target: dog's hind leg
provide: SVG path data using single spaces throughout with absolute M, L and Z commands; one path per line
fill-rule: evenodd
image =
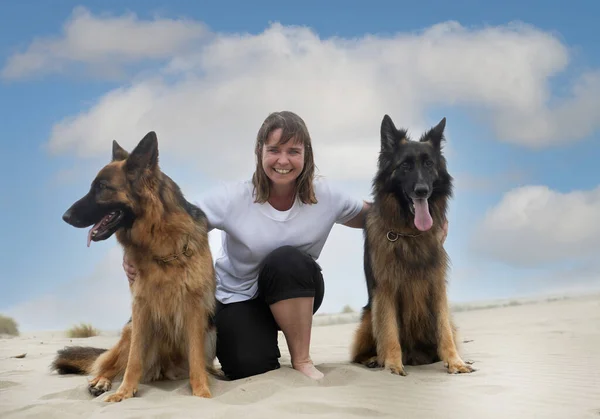
M 214 365 L 214 361 L 216 357 L 216 353 L 217 333 L 216 326 L 212 325 L 207 328 L 205 336 L 204 352 L 206 368 L 207 372 L 212 375 L 219 378 L 225 377 L 222 369 L 217 369 Z
M 95 397 L 96 397 L 110 390 L 112 386 L 112 381 L 118 376 L 122 375 L 126 369 L 130 346 L 131 332 L 131 325 L 129 322 L 123 329 L 119 342 L 112 348 L 108 351 L 104 353 L 97 359 L 92 368 L 92 372 L 95 378 L 90 381 L 88 387 L 88 391 Z
M 362 314 L 361 321 L 356 331 L 350 357 L 352 362 L 362 364 L 371 367 L 378 366 L 376 358 L 376 346 L 373 334 L 371 309 L 366 307 L 365 307 Z

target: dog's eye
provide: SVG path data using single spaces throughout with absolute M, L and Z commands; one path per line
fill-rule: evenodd
M 107 183 L 103 181 L 101 181 L 96 184 L 97 189 L 102 190 L 106 189 L 107 187 Z
M 425 166 L 428 167 L 434 166 L 433 165 L 433 161 L 431 160 L 426 160 L 425 162 Z
M 405 161 L 401 163 L 400 166 L 403 169 L 410 169 L 411 167 L 411 163 L 407 161 Z

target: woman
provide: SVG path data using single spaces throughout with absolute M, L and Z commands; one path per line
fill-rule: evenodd
M 288 111 L 271 113 L 260 127 L 255 144 L 256 168 L 251 181 L 232 183 L 215 189 L 201 198 L 198 205 L 206 214 L 211 228 L 222 230 L 222 253 L 215 260 L 217 279 L 215 322 L 218 330 L 217 357 L 226 376 L 232 379 L 242 378 L 279 368 L 278 330 L 282 330 L 290 352 L 292 367 L 313 379 L 320 379 L 324 375 L 314 367 L 309 353 L 312 317 L 323 301 L 324 285 L 320 267 L 316 262 L 333 225 L 337 223 L 356 228 L 362 228 L 368 204 L 336 190 L 325 181 L 314 177 L 315 167 L 310 135 L 304 121 L 297 115 Z M 124 260 L 124 267 L 130 281 L 135 279 L 135 269 Z

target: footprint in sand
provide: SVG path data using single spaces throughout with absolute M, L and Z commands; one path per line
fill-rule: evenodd
M 319 368 L 326 376 L 320 381 L 320 385 L 326 387 L 338 387 L 350 385 L 356 381 L 361 379 L 365 367 L 352 364 L 347 365 L 337 366 L 323 366 Z M 368 372 L 373 371 L 369 369 Z

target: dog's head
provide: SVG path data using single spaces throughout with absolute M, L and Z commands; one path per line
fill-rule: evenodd
M 100 170 L 91 185 L 89 192 L 70 207 L 63 215 L 63 220 L 74 227 L 80 228 L 93 227 L 89 230 L 87 246 L 93 241 L 106 240 L 121 228 L 130 228 L 142 209 L 139 204 L 137 188 L 142 184 L 147 184 L 149 177 L 154 175 L 158 169 L 158 150 L 157 137 L 154 132 L 149 132 L 138 144 L 130 154 L 113 140 L 112 161 Z
M 430 207 L 433 201 L 442 197 L 446 198 L 451 195 L 451 178 L 446 169 L 446 162 L 442 152 L 442 144 L 446 122 L 445 117 L 434 127 L 425 132 L 418 141 L 413 141 L 409 138 L 406 130 L 396 128 L 391 118 L 385 114 L 381 126 L 381 150 L 379 158 L 379 168 L 378 175 L 375 180 L 375 187 L 382 192 L 390 192 L 394 194 L 400 203 L 404 210 L 408 210 L 413 218 L 415 227 L 423 232 L 429 230 L 433 224 L 433 219 L 430 213 Z

